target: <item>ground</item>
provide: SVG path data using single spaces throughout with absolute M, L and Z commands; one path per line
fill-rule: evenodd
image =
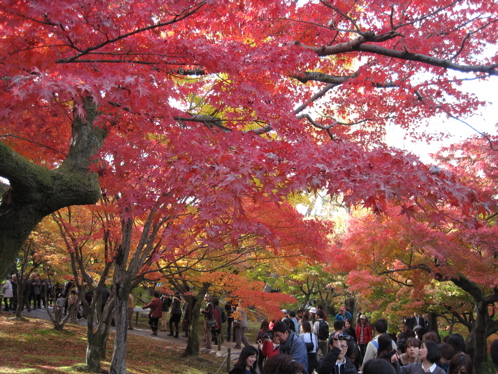
M 66 324 L 64 331 L 55 331 L 52 324 L 49 320 L 23 315 L 23 320 L 16 320 L 12 314 L 3 312 L 0 316 L 0 374 L 7 373 L 34 373 L 38 374 L 53 373 L 81 373 L 85 362 L 86 338 L 86 327 L 73 323 Z M 219 355 L 215 346 L 211 352 L 203 350 L 198 357 L 185 358 L 181 356 L 184 350 L 186 340 L 181 338 L 175 341 L 168 336 L 166 332 L 159 333 L 159 337 L 151 337 L 147 327 L 139 325 L 128 337 L 127 369 L 129 374 L 147 374 L 180 373 L 185 374 L 226 373 L 227 364 L 226 359 L 226 352 L 231 343 L 225 343 Z M 112 332 L 107 347 L 107 358 L 101 362 L 103 369 L 109 369 L 112 350 L 114 333 Z M 232 360 L 240 351 L 235 350 L 232 353 Z

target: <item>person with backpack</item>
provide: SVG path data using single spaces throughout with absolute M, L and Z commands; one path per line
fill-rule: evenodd
M 317 310 L 317 321 L 314 323 L 312 331 L 318 338 L 318 348 L 316 352 L 321 351 L 322 355 L 326 356 L 328 352 L 328 342 L 330 333 L 329 326 L 328 322 L 324 320 L 324 312 L 321 310 Z
M 387 333 L 388 323 L 386 319 L 380 318 L 375 322 L 374 327 L 377 334 L 367 345 L 366 352 L 364 356 L 364 360 L 363 363 L 365 363 L 369 360 L 377 358 L 377 354 L 379 346 L 378 339 L 381 334 Z M 397 350 L 397 346 L 395 342 L 391 340 L 391 345 L 393 350 Z

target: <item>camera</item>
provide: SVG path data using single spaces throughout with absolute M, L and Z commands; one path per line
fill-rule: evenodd
M 273 340 L 274 336 L 273 330 L 272 332 L 271 330 L 269 331 L 263 335 L 263 339 L 268 339 Z
M 350 341 L 354 341 L 354 338 L 350 335 L 346 333 L 339 333 L 338 335 L 334 336 L 333 340 L 341 340 Z

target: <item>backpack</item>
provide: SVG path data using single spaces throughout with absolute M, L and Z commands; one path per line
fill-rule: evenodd
M 318 334 L 317 334 L 319 339 L 322 340 L 327 340 L 329 337 L 329 326 L 327 322 L 322 320 L 319 322 Z

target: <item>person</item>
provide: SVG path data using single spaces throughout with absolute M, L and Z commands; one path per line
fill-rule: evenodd
M 128 316 L 128 328 L 129 330 L 133 330 L 133 315 L 135 306 L 134 297 L 130 291 L 128 298 L 128 304 L 127 308 Z
M 378 345 L 377 358 L 386 360 L 388 362 L 394 367 L 396 372 L 400 371 L 399 370 L 399 365 L 397 357 L 392 357 L 396 355 L 396 351 L 397 350 L 393 349 L 391 336 L 386 333 L 380 335 L 377 340 L 378 341 Z
M 363 374 L 396 374 L 396 370 L 394 368 L 390 363 L 385 360 L 381 359 L 371 359 L 363 365 Z
M 416 327 L 420 327 L 426 329 L 424 330 L 428 331 L 428 322 L 423 317 L 419 316 L 417 312 L 414 312 L 412 317 L 407 319 L 406 321 L 409 328 L 414 331 L 416 330 Z
M 298 320 L 297 320 L 295 311 L 291 310 L 288 313 L 288 318 L 292 321 L 293 325 L 293 331 L 297 333 L 299 333 L 299 327 Z
M 304 369 L 303 365 L 297 361 L 291 356 L 286 354 L 279 354 L 270 358 L 266 363 L 263 370 L 262 374 L 301 374 Z
M 344 321 L 348 319 L 351 320 L 352 318 L 352 316 L 350 312 L 346 310 L 346 309 L 343 305 L 341 308 L 340 306 L 339 312 L 336 314 L 335 319 L 338 320 Z
M 218 298 L 214 297 L 213 299 L 213 303 L 214 309 L 213 309 L 215 320 L 216 318 L 216 325 L 212 327 L 212 338 L 214 343 L 217 344 L 222 344 L 223 342 L 222 331 L 222 325 L 223 308 L 219 305 L 219 301 Z
M 308 359 L 307 350 L 305 345 L 303 341 L 292 331 L 289 328 L 283 321 L 277 321 L 273 328 L 274 338 L 279 344 L 279 354 L 287 354 L 291 355 L 294 359 L 296 361 L 303 365 L 303 373 L 307 374 L 308 363 Z
M 429 331 L 425 333 L 424 332 L 422 339 L 422 341 L 425 341 L 430 340 L 435 342 L 438 344 L 442 342 L 438 333 L 434 331 Z
M 453 333 L 448 336 L 446 342 L 451 345 L 453 346 L 455 353 L 456 354 L 460 352 L 465 352 L 465 342 L 462 336 L 463 335 L 461 335 L 457 333 Z
M 160 321 L 161 327 L 160 331 L 167 331 L 168 320 L 167 319 L 167 314 L 172 303 L 172 299 L 169 295 L 165 293 L 166 294 L 162 294 L 161 299 L 160 297 L 162 304 L 162 315 Z
M 247 311 L 243 308 L 242 304 L 242 300 L 239 300 L 235 313 L 236 317 L 233 322 L 234 328 L 235 341 L 236 343 L 234 349 L 241 349 L 241 342 L 245 346 L 249 346 L 250 344 L 246 336 L 245 335 L 245 331 L 247 327 Z
M 419 358 L 420 340 L 414 337 L 410 337 L 405 344 L 405 352 L 400 355 L 399 360 L 400 366 L 405 366 L 414 363 L 419 362 Z
M 39 275 L 35 273 L 32 278 L 31 281 L 31 285 L 32 285 L 31 289 L 32 293 L 33 307 L 34 310 L 39 309 L 41 309 L 41 281 Z
M 256 343 L 258 347 L 258 366 L 260 373 L 262 370 L 263 364 L 265 357 L 263 353 L 263 345 L 266 338 L 267 337 L 270 330 L 269 326 L 269 322 L 268 319 L 264 319 L 261 323 L 256 339 Z
M 225 310 L 227 317 L 227 322 L 226 341 L 230 342 L 232 330 L 232 327 L 234 319 L 233 315 L 235 311 L 235 307 L 233 305 L 232 300 L 229 300 L 225 305 Z M 235 333 L 233 336 L 235 340 Z
M 230 374 L 256 374 L 256 366 L 257 356 L 258 352 L 256 348 L 250 345 L 245 347 L 241 352 L 239 357 L 234 367 L 230 372 Z
M 30 298 L 31 294 L 31 283 L 29 279 L 28 280 L 24 280 L 24 286 L 23 284 L 22 277 L 21 278 L 22 296 L 22 300 L 19 302 L 23 304 L 21 310 L 24 310 L 24 307 L 26 307 L 28 312 L 31 312 Z M 68 313 L 67 312 L 67 298 L 65 298 L 64 314 Z M 64 295 L 69 297 L 69 294 Z
M 439 345 L 441 351 L 441 355 L 442 355 L 439 362 L 438 361 L 438 366 L 442 368 L 446 372 L 448 372 L 449 364 L 451 359 L 455 354 L 454 347 L 449 344 L 444 342 L 440 344 Z
M 170 333 L 168 336 L 174 336 L 175 338 L 179 338 L 179 324 L 181 320 L 182 313 L 181 304 L 181 294 L 177 291 L 174 295 L 171 301 L 171 311 L 169 323 L 169 327 Z M 163 307 L 161 311 L 164 311 Z M 174 334 L 174 330 L 176 331 Z
M 211 324 L 212 326 L 214 319 L 214 307 L 211 301 L 211 295 L 206 294 L 204 298 L 205 302 L 206 302 L 205 307 L 201 312 L 204 316 L 204 338 L 205 342 L 204 347 L 210 349 L 212 345 Z
M 4 311 L 14 310 L 12 302 L 13 296 L 13 289 L 11 281 L 11 277 L 10 275 L 6 277 L 6 281 L 5 282 L 2 286 L 2 290 L 5 308 L 4 307 Z
M 12 308 L 14 312 L 17 310 L 17 307 L 19 303 L 18 292 L 18 287 L 17 278 L 15 274 L 13 274 L 11 278 L 11 282 L 13 295 L 12 302 Z
M 474 366 L 472 360 L 468 354 L 461 352 L 452 357 L 450 361 L 448 370 L 448 374 L 475 374 Z
M 262 353 L 266 360 L 278 354 L 278 351 L 279 345 L 276 341 L 273 334 L 273 330 L 269 330 L 267 334 L 265 335 L 263 340 L 262 343 Z
M 43 308 L 46 309 L 47 307 L 47 301 L 45 296 L 47 291 L 47 286 L 46 282 L 43 278 L 39 278 L 40 284 L 40 292 L 38 296 L 38 307 L 40 310 L 42 304 L 43 306 Z
M 377 358 L 378 342 L 378 338 L 381 334 L 385 334 L 387 331 L 388 324 L 386 319 L 380 318 L 375 322 L 374 327 L 377 334 L 373 339 L 373 340 L 368 343 L 367 346 L 364 357 L 364 363 L 373 358 Z M 392 346 L 394 350 L 397 350 L 396 342 L 392 341 Z
M 496 374 L 498 374 L 498 338 L 491 343 L 490 348 L 490 353 L 491 359 L 495 367 L 495 370 Z
M 415 337 L 415 333 L 410 329 L 409 328 L 407 323 L 405 319 L 402 323 L 400 328 L 401 332 L 398 334 L 396 342 L 398 347 L 403 346 L 401 347 L 405 347 L 402 352 L 403 354 L 406 348 L 406 343 L 409 338 L 414 337 Z
M 79 298 L 77 293 L 75 289 L 72 289 L 68 298 L 68 305 L 70 317 L 71 322 L 77 322 L 77 318 L 79 303 Z
M 58 321 L 58 322 L 62 320 L 62 319 L 64 308 L 66 304 L 66 299 L 63 295 L 62 293 L 63 292 L 59 293 L 56 300 L 54 309 L 55 315 L 55 320 Z
M 346 357 L 351 361 L 357 370 L 358 372 L 360 369 L 363 361 L 363 357 L 362 356 L 358 346 L 355 341 L 352 340 L 347 342 L 348 346 L 348 349 L 346 353 Z
M 367 345 L 373 338 L 372 329 L 365 314 L 361 314 L 355 331 L 359 348 L 362 356 L 365 356 L 366 349 Z
M 432 374 L 446 374 L 444 370 L 437 366 L 436 364 L 441 357 L 441 352 L 439 348 L 438 344 L 432 341 L 424 341 L 421 345 L 419 352 L 420 362 L 414 363 L 400 368 L 400 374 L 422 374 L 430 372 Z
M 311 307 L 309 310 L 309 320 L 314 324 L 316 320 L 317 309 L 315 307 Z
M 336 374 L 357 374 L 357 370 L 355 366 L 346 355 L 348 348 L 348 341 L 353 341 L 353 339 L 350 335 L 343 333 L 336 333 L 331 334 L 329 341 L 329 349 L 327 355 L 318 361 L 317 370 L 318 374 L 327 374 L 331 373 Z
M 325 356 L 328 352 L 329 330 L 329 326 L 328 322 L 324 320 L 324 315 L 323 311 L 319 310 L 317 312 L 317 321 L 313 325 L 313 333 L 317 336 L 318 340 L 318 347 L 317 354 L 319 349 L 321 352 L 322 356 Z M 304 324 L 305 320 L 301 323 Z
M 189 336 L 189 332 L 193 319 L 194 310 L 193 308 L 197 301 L 197 297 L 193 295 L 189 295 L 185 297 L 184 296 L 185 301 L 183 307 L 183 312 L 182 329 L 184 333 L 183 337 L 188 338 Z
M 305 321 L 302 325 L 302 332 L 299 336 L 303 341 L 308 348 L 308 344 L 313 348 L 307 350 L 308 358 L 308 373 L 313 373 L 317 365 L 317 359 L 318 339 L 316 335 L 312 333 L 311 328 L 311 324 L 309 321 Z
M 343 332 L 344 326 L 344 320 L 335 320 L 333 325 L 334 329 L 334 333 L 338 333 Z
M 351 320 L 350 319 L 346 319 L 344 322 L 344 325 L 343 332 L 348 334 L 348 335 L 352 336 L 355 341 L 356 341 L 356 337 L 355 330 L 352 326 Z
M 147 305 L 142 306 L 142 309 L 146 309 L 150 308 L 151 310 L 149 314 L 149 325 L 152 331 L 152 336 L 157 336 L 158 326 L 158 322 L 162 314 L 162 304 L 160 298 L 160 294 L 158 291 L 154 291 L 153 298 L 150 303 L 146 304 Z
M 299 331 L 301 330 L 301 326 L 303 322 L 308 321 L 312 324 L 312 327 L 316 321 L 315 322 L 311 321 L 310 316 L 310 314 L 308 310 L 303 310 L 301 317 L 301 318 L 298 323 Z
M 318 311 L 322 311 L 323 315 L 323 320 L 327 322 L 328 321 L 327 316 L 323 307 L 323 305 L 319 304 L 318 306 L 317 304 L 316 310 L 317 308 L 317 313 L 318 315 Z

